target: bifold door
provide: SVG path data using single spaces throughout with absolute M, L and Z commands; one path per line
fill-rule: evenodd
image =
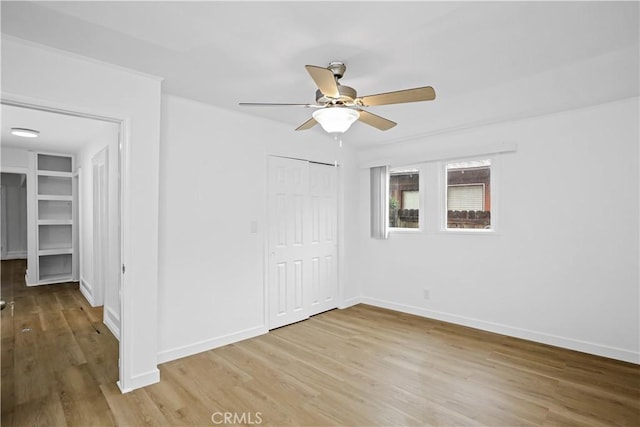
M 337 167 L 299 160 L 277 157 L 269 157 L 269 240 L 268 283 L 269 329 L 275 328 L 303 320 L 312 315 L 337 307 L 338 284 L 337 275 Z

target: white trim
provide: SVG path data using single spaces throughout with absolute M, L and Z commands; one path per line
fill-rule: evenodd
M 270 169 L 269 165 L 270 159 L 270 155 L 268 154 L 264 157 L 263 170 L 263 175 L 265 178 L 262 182 L 262 210 L 262 218 L 264 218 L 264 224 L 262 224 L 263 268 L 263 296 L 263 325 L 269 325 L 269 267 L 270 254 L 269 251 L 269 228 L 270 224 L 269 203 L 269 177 Z
M 409 228 L 393 227 L 389 227 L 389 239 L 392 234 L 421 234 L 425 232 L 427 231 L 423 228 L 425 227 L 415 228 Z M 419 216 L 419 220 L 420 222 L 420 218 Z
M 55 103 L 31 97 L 13 94 L 14 93 L 1 92 L 0 104 L 46 112 L 68 115 L 69 116 L 97 120 L 111 123 L 120 124 L 124 119 L 117 118 L 120 114 L 101 111 L 89 108 L 82 108 L 82 112 L 77 111 L 78 109 L 72 105 L 60 103 Z M 55 155 L 64 154 L 59 152 L 48 152 Z M 43 150 L 38 152 L 45 153 Z M 11 148 L 20 148 L 15 146 Z
M 498 236 L 502 234 L 494 229 L 482 229 L 460 228 L 448 228 L 444 229 L 440 229 L 435 232 L 439 234 L 454 235 L 465 235 L 488 236 Z
M 461 147 L 456 147 L 447 149 L 429 150 L 425 149 L 420 151 L 419 157 L 414 153 L 387 156 L 382 158 L 371 160 L 364 160 L 359 163 L 359 168 L 368 168 L 387 165 L 414 165 L 424 163 L 439 161 L 445 161 L 457 159 L 471 159 L 481 157 L 490 157 L 497 154 L 513 152 L 517 152 L 517 143 L 513 142 L 498 142 L 481 145 Z M 366 150 L 362 155 L 366 155 Z
M 77 221 L 76 222 L 77 252 L 76 256 L 77 268 L 77 272 L 81 286 L 81 288 L 84 275 L 83 260 L 83 249 L 82 228 L 84 224 L 84 218 L 82 206 L 82 193 L 85 176 L 83 173 L 82 167 L 77 167 L 75 174 L 77 179 L 76 196 L 76 209 L 75 209 Z
M 160 372 L 157 368 L 141 374 L 133 376 L 127 379 L 126 387 L 121 380 L 118 380 L 116 384 L 117 384 L 123 394 L 134 390 L 140 388 L 160 382 Z
M 85 278 L 81 276 L 80 279 L 79 283 L 79 287 L 80 291 L 87 301 L 92 307 L 96 307 L 96 305 L 93 298 L 93 294 L 92 287 L 90 284 Z
M 401 143 L 414 143 L 414 142 L 443 135 L 453 135 L 475 129 L 521 122 L 529 120 L 550 117 L 555 117 L 573 113 L 577 111 L 584 111 L 593 110 L 608 105 L 637 101 L 639 97 L 636 94 L 618 99 L 585 106 L 568 108 L 550 112 L 524 113 L 493 119 L 486 119 L 464 124 L 446 127 L 393 139 L 388 140 L 380 147 L 391 146 Z
M 362 297 L 358 296 L 359 297 L 354 297 L 347 299 L 343 300 L 339 305 L 338 308 L 341 309 L 346 309 L 348 308 L 362 303 Z
M 2 39 L 25 45 L 50 52 L 76 60 L 79 60 L 99 65 L 103 67 L 134 75 L 161 82 L 165 79 L 155 75 L 145 73 L 134 69 L 128 68 L 112 63 L 106 62 L 87 56 L 49 46 L 50 45 L 41 44 L 30 40 L 24 39 L 6 34 L 2 34 Z
M 563 348 L 637 364 L 640 364 L 640 352 L 605 345 L 597 343 L 584 341 L 506 325 L 467 317 L 449 313 L 431 310 L 420 307 L 396 303 L 375 298 L 361 297 L 361 303 L 423 317 L 442 321 L 504 335 Z
M 119 327 L 120 323 L 120 319 L 117 313 L 110 308 L 105 306 L 103 322 L 115 337 L 120 341 L 120 331 Z
M 0 168 L 0 172 L 3 173 L 9 173 L 27 175 L 29 174 L 29 168 L 27 167 L 21 167 L 5 166 L 1 166 Z M 17 148 L 15 147 L 9 147 L 12 148 Z
M 184 346 L 162 351 L 158 353 L 158 363 L 164 363 L 210 350 L 230 344 L 248 339 L 268 333 L 268 328 L 263 325 L 251 328 L 218 337 L 208 339 Z
M 26 250 L 24 251 L 8 251 L 4 257 L 1 259 L 5 260 L 22 259 L 27 259 L 27 252 Z

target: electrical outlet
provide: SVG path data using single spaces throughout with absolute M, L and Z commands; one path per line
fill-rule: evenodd
M 423 292 L 423 296 L 425 300 L 429 300 L 430 298 L 430 290 L 428 289 L 424 289 Z

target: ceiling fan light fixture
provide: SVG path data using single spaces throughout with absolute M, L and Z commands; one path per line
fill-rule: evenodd
M 313 118 L 320 124 L 325 131 L 331 134 L 342 133 L 346 132 L 350 127 L 359 117 L 359 112 L 350 108 L 338 107 L 329 107 L 314 111 L 312 114 Z
M 34 138 L 38 137 L 40 132 L 36 130 L 24 128 L 11 128 L 11 134 L 16 136 L 28 138 Z

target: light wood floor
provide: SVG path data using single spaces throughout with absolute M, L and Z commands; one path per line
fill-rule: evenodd
M 2 311 L 2 426 L 82 426 L 101 425 L 142 426 L 212 426 L 226 419 L 232 423 L 275 425 L 351 425 L 526 426 L 533 425 L 616 426 L 640 426 L 640 366 L 629 364 L 362 305 L 328 312 L 297 324 L 272 331 L 266 335 L 161 365 L 161 383 L 123 395 L 117 390 L 117 342 L 101 322 L 101 310 L 90 309 L 73 283 L 44 287 L 15 289 L 16 317 L 8 318 L 9 309 Z M 3 291 L 22 282 L 24 265 L 2 262 Z

